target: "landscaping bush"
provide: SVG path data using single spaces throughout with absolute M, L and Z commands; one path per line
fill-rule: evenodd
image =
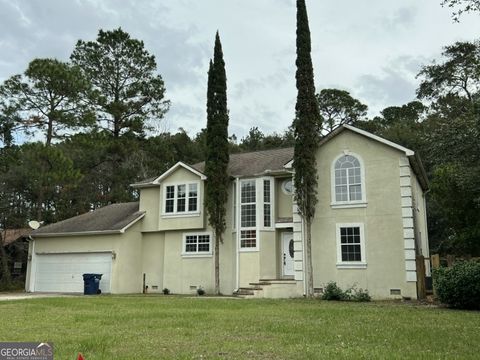
M 333 281 L 328 283 L 325 287 L 322 297 L 323 300 L 349 301 L 364 302 L 372 301 L 368 292 L 368 290 L 358 289 L 354 286 L 344 291 Z
M 462 309 L 480 309 L 480 261 L 461 261 L 455 263 L 452 267 L 448 268 L 442 267 L 434 270 L 433 274 L 434 286 L 439 301 L 451 307 Z
M 170 294 L 170 290 L 168 288 L 164 288 L 162 291 L 164 295 L 169 295 Z
M 333 281 L 326 284 L 322 298 L 324 300 L 336 300 L 338 301 L 347 300 L 347 294 Z

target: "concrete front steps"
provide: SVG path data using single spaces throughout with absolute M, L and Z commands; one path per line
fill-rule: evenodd
M 251 299 L 260 298 L 288 298 L 299 297 L 302 295 L 297 291 L 298 287 L 297 282 L 293 279 L 260 279 L 259 281 L 254 283 L 250 283 L 248 287 L 242 287 L 233 295 L 243 298 Z

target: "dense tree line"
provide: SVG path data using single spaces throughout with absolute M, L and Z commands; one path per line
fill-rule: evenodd
M 175 133 L 155 132 L 169 107 L 163 81 L 156 69 L 155 58 L 144 47 L 143 42 L 132 38 L 120 28 L 112 31 L 100 31 L 95 41 L 79 41 L 74 48 L 69 63 L 51 59 L 33 59 L 23 74 L 14 75 L 0 86 L 0 229 L 21 228 L 31 219 L 52 223 L 111 203 L 135 200 L 138 196 L 129 185 L 139 180 L 159 175 L 178 161 L 193 163 L 205 160 L 207 152 L 207 130 L 191 136 L 181 128 Z M 480 42 L 457 42 L 444 48 L 443 58 L 420 69 L 417 97 L 407 104 L 385 108 L 378 117 L 368 118 L 366 106 L 345 91 L 336 89 L 323 89 L 315 95 L 321 117 L 315 129 L 321 137 L 340 124 L 350 123 L 420 152 L 431 182 L 431 190 L 427 198 L 431 246 L 441 252 L 480 254 L 480 99 Z M 228 146 L 231 153 L 291 146 L 295 143 L 295 126 L 282 133 L 266 134 L 254 126 L 246 136 L 238 141 L 232 134 Z

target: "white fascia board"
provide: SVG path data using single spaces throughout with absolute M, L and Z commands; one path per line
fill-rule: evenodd
M 201 180 L 206 180 L 207 178 L 204 174 L 190 166 L 182 162 L 177 162 L 177 163 L 165 172 L 159 177 L 152 182 L 152 184 L 158 184 L 164 179 L 167 177 L 177 169 L 180 167 L 182 167 L 191 172 L 195 174 L 201 178 Z
M 142 214 L 135 219 L 133 220 L 128 224 L 120 230 L 120 233 L 123 233 L 129 228 L 144 217 L 146 213 L 147 212 L 143 212 Z
M 350 125 L 344 123 L 343 127 L 357 133 L 372 139 L 403 152 L 408 156 L 412 156 L 415 154 L 414 151 L 397 144 L 373 134 Z

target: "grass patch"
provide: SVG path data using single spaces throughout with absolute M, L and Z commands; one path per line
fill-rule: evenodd
M 102 296 L 96 297 L 48 298 L 0 302 L 1 325 L 0 330 L 0 341 L 50 341 L 55 344 L 55 359 L 74 359 L 79 351 L 88 359 L 143 359 L 176 358 L 184 359 L 237 358 L 280 359 L 358 358 L 416 358 L 448 359 L 453 358 L 477 358 L 480 351 L 480 313 L 388 303 L 344 303 L 313 300 L 249 300 L 194 298 L 168 296 Z

